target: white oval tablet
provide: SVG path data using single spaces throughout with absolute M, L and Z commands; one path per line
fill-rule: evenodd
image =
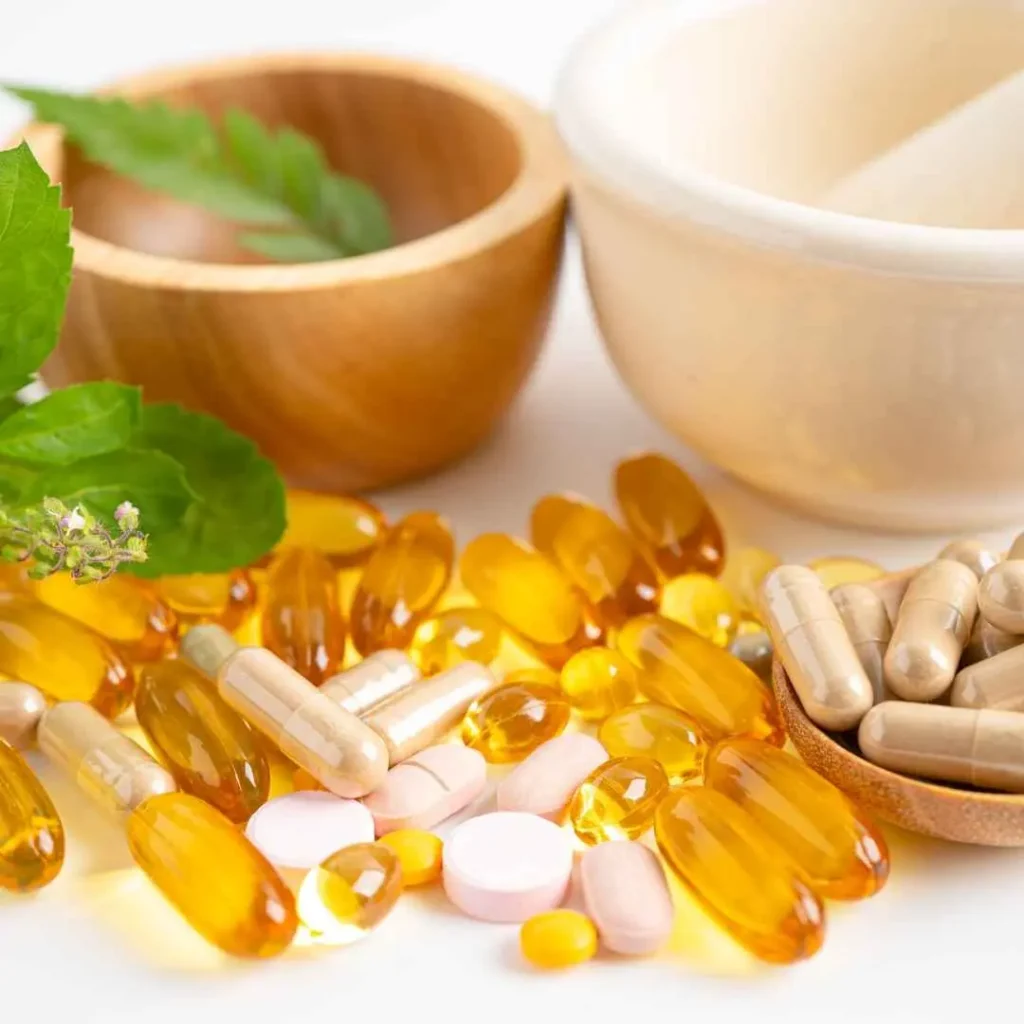
M 532 814 L 517 812 L 495 812 L 468 820 L 455 828 L 443 848 L 443 885 L 451 902 L 469 916 L 495 922 L 522 922 L 537 913 L 559 906 L 564 898 L 573 867 L 572 842 L 568 834 L 552 822 Z
M 344 847 L 374 840 L 374 825 L 372 815 L 361 803 L 322 791 L 300 791 L 272 799 L 257 810 L 247 822 L 245 835 L 275 866 L 283 868 L 310 869 L 318 865 L 331 854 Z

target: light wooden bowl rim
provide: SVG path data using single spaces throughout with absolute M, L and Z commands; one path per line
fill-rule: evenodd
M 72 240 L 77 268 L 130 285 L 186 290 L 287 292 L 331 288 L 341 284 L 385 279 L 438 267 L 473 256 L 525 228 L 566 197 L 569 164 L 557 134 L 547 115 L 520 97 L 491 82 L 447 66 L 397 57 L 354 53 L 304 52 L 265 54 L 178 65 L 114 82 L 100 92 L 137 97 L 155 94 L 180 84 L 248 75 L 312 71 L 358 72 L 417 83 L 461 96 L 502 122 L 517 140 L 521 164 L 516 180 L 494 201 L 472 215 L 437 232 L 369 255 L 309 264 L 240 265 L 206 263 L 157 256 L 109 243 L 73 227 Z M 45 170 L 53 177 L 59 169 L 63 133 L 55 126 L 30 123 L 14 140 L 26 139 Z

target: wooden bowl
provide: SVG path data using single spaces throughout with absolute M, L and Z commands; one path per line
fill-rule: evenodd
M 74 215 L 75 274 L 62 339 L 42 376 L 51 387 L 104 377 L 143 385 L 146 401 L 172 400 L 215 415 L 257 441 L 294 486 L 344 492 L 389 484 L 432 471 L 478 446 L 506 410 L 534 363 L 548 323 L 563 244 L 567 169 L 558 139 L 544 114 L 499 88 L 453 70 L 379 56 L 306 54 L 223 61 L 133 78 L 110 90 L 135 97 L 157 97 L 219 115 L 232 106 L 243 107 L 268 125 L 292 125 L 318 139 L 333 165 L 376 186 L 390 208 L 398 241 L 393 249 L 352 259 L 300 265 L 269 265 L 236 249 L 232 226 L 189 206 L 147 192 L 85 160 L 52 127 L 30 126 L 25 134 L 44 167 L 62 182 Z
M 773 687 L 786 729 L 797 751 L 812 768 L 850 796 L 856 803 L 885 820 L 906 829 L 933 837 L 965 843 L 995 846 L 1024 846 L 1024 795 L 997 793 L 931 782 L 899 775 L 868 762 L 843 741 L 821 730 L 806 715 L 780 661 L 776 659 L 773 666 Z

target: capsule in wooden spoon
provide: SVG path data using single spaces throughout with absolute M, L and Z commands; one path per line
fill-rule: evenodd
M 1019 712 L 1024 711 L 1024 646 L 1017 646 L 960 670 L 955 678 L 950 695 L 950 704 L 960 707 L 984 708 Z
M 1008 553 L 1006 560 L 995 565 L 986 572 L 980 583 L 978 593 L 978 603 L 981 615 L 995 627 L 1009 633 L 1024 634 L 1024 533 L 1016 538 Z
M 875 704 L 891 697 L 884 681 L 884 657 L 891 637 L 892 627 L 884 602 L 877 592 L 862 584 L 851 583 L 838 586 L 831 591 L 832 598 L 863 668 L 872 686 Z

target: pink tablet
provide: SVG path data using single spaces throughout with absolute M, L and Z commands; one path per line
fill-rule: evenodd
M 564 898 L 573 867 L 572 843 L 568 834 L 549 820 L 523 812 L 495 812 L 468 820 L 454 829 L 443 849 L 443 885 L 451 902 L 469 916 L 495 922 L 522 922 L 537 913 L 559 906 Z

